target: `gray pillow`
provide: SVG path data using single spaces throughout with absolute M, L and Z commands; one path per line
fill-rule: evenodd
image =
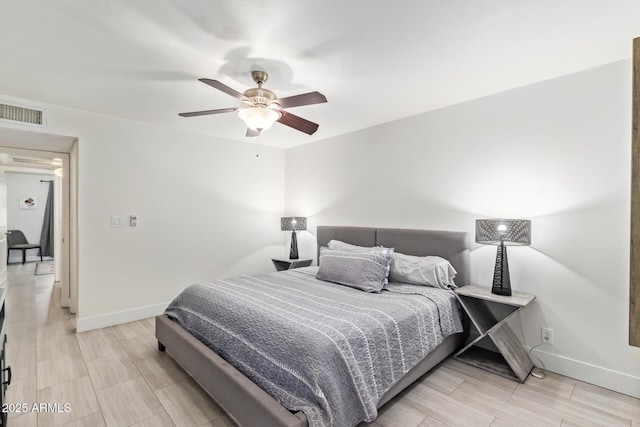
M 379 253 L 383 255 L 393 255 L 394 251 L 394 248 L 388 248 L 381 246 L 365 247 L 354 245 L 344 242 L 337 240 L 330 240 L 327 245 L 329 249 L 350 252 L 362 253 L 367 252 Z M 383 286 L 386 286 L 388 283 L 388 279 L 390 271 L 390 264 L 385 273 L 384 281 Z
M 404 283 L 418 285 L 428 286 L 446 289 L 457 287 L 453 280 L 457 273 L 456 271 L 446 259 L 436 256 L 429 256 L 421 257 L 408 255 L 396 252 L 393 256 L 389 277 L 390 282 Z
M 391 262 L 392 257 L 391 253 L 338 251 L 323 247 L 320 251 L 320 260 L 318 272 L 316 277 L 321 280 L 328 281 L 362 290 L 368 292 L 380 292 L 384 285 L 385 275 Z

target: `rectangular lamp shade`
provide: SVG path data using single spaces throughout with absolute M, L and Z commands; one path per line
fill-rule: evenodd
M 480 219 L 476 221 L 476 243 L 498 245 L 502 243 L 505 245 L 531 245 L 531 221 L 520 219 Z
M 530 245 L 531 241 L 531 221 L 519 219 L 481 219 L 476 221 L 476 242 L 483 244 L 498 245 L 494 273 L 492 289 L 492 293 L 499 295 L 508 296 L 512 295 L 506 245 Z
M 284 231 L 294 231 L 292 230 L 298 231 L 307 229 L 307 217 L 281 217 L 281 230 Z

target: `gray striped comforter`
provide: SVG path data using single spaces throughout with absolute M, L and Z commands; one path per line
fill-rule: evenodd
M 167 308 L 166 313 L 181 326 L 220 355 L 291 411 L 301 410 L 306 414 L 310 426 L 352 426 L 361 421 L 372 421 L 377 415 L 376 404 L 383 394 L 448 335 L 462 330 L 458 305 L 451 291 L 420 286 L 390 284 L 388 290 L 373 294 L 316 279 L 317 266 L 299 269 L 195 284 L 185 289 Z

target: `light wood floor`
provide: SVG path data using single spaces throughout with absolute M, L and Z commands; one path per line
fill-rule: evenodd
M 34 276 L 35 264 L 10 265 L 7 289 L 7 345 L 8 363 L 12 366 L 13 378 L 8 391 L 8 402 L 27 403 L 30 410 L 33 402 L 70 403 L 71 411 L 67 413 L 33 412 L 9 414 L 9 426 L 14 427 L 74 426 L 78 427 L 125 426 L 183 426 L 224 427 L 233 425 L 222 411 L 168 355 L 158 352 L 153 333 L 154 325 L 152 319 L 76 334 L 67 310 L 59 308 L 59 289 L 53 286 L 53 275 Z M 640 427 L 640 400 L 589 385 L 563 376 L 552 374 L 545 380 L 529 378 L 525 384 L 520 384 L 454 361 L 446 361 L 384 407 L 376 421 L 361 426 L 415 427 L 456 426 L 627 426 Z

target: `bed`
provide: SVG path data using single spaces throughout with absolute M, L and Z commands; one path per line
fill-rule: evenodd
M 309 426 L 309 421 L 302 411 L 289 411 L 264 390 L 202 342 L 173 321 L 166 314 L 156 317 L 156 335 L 160 350 L 165 350 L 198 382 L 239 426 Z M 464 232 L 352 227 L 321 226 L 317 230 L 318 251 L 333 239 L 364 247 L 379 246 L 395 248 L 396 252 L 419 256 L 434 255 L 446 258 L 457 271 L 455 282 L 458 287 L 469 283 L 468 234 Z M 463 343 L 465 332 L 458 332 L 448 336 L 399 379 L 375 401 L 375 405 L 379 408 L 429 370 L 451 354 Z

